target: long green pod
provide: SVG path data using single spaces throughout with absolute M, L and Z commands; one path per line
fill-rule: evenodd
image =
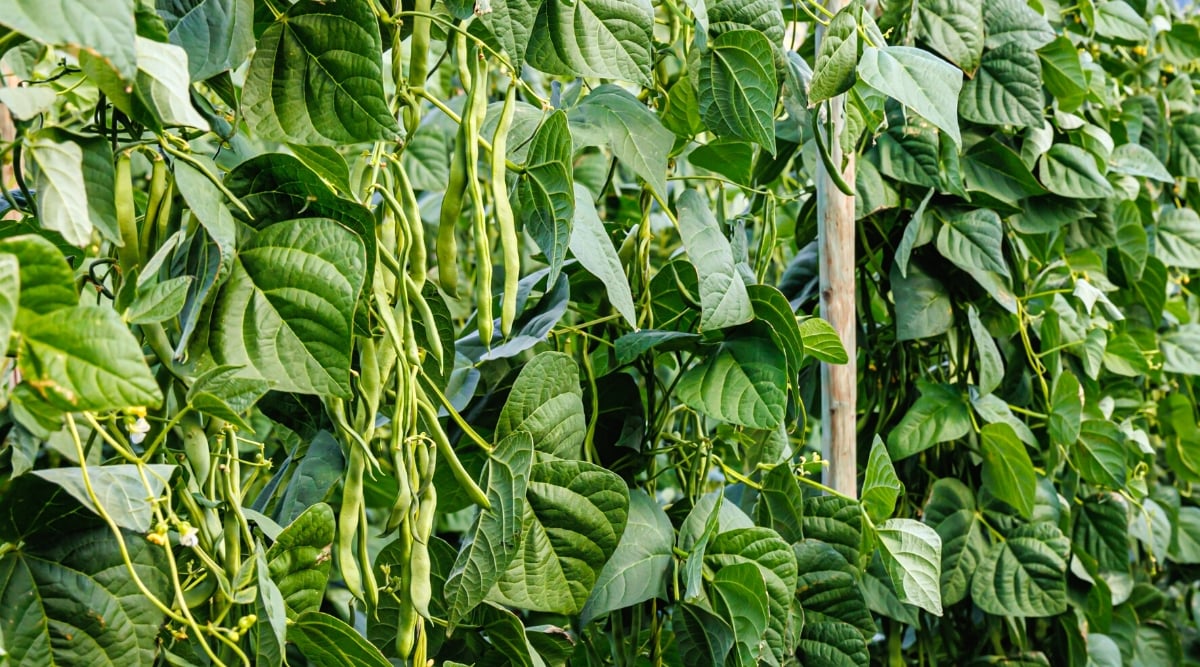
M 467 186 L 472 206 L 473 233 L 475 246 L 477 315 L 476 320 L 477 330 L 484 345 L 489 348 L 494 331 L 492 308 L 492 279 L 493 271 L 489 233 L 483 195 L 478 176 L 479 147 L 477 133 L 486 112 L 488 79 L 485 60 L 481 57 L 472 59 L 472 81 L 469 119 L 467 110 L 463 115 L 463 124 L 471 129 L 466 149 L 467 159 Z
M 153 241 L 153 235 L 157 227 L 157 219 L 162 201 L 168 190 L 168 181 L 169 171 L 165 159 L 155 152 L 152 162 L 152 172 L 145 215 L 140 232 L 139 245 L 139 255 L 143 262 L 152 255 L 151 248 Z
M 426 299 L 411 276 L 405 276 L 405 283 L 408 301 L 410 305 L 421 319 L 425 330 L 427 348 L 439 365 L 444 368 L 445 363 L 443 346 L 435 317 Z
M 445 465 L 449 466 L 451 473 L 472 502 L 484 509 L 490 509 L 491 505 L 486 495 L 463 466 L 455 453 L 438 421 L 436 412 L 425 396 L 419 396 L 417 403 L 418 409 L 429 430 L 429 434 L 436 446 L 439 459 Z
M 115 199 L 118 227 L 122 244 L 118 251 L 120 266 L 125 275 L 144 263 L 139 251 L 140 245 L 136 219 L 136 210 L 131 169 L 131 155 L 129 151 L 121 151 L 117 157 L 115 169 Z
M 419 288 L 425 285 L 427 271 L 427 252 L 425 244 L 424 224 L 421 215 L 419 202 L 406 172 L 402 164 L 396 163 L 394 168 L 396 197 L 411 239 L 408 248 L 408 266 L 410 276 Z
M 351 445 L 349 452 L 346 476 L 344 480 L 342 499 L 337 526 L 336 547 L 338 562 L 344 583 L 353 596 L 366 601 L 366 596 L 363 586 L 363 577 L 359 562 L 354 553 L 359 526 L 362 515 L 361 508 L 363 501 L 363 475 L 366 465 L 365 457 L 360 448 Z
M 507 89 L 500 117 L 493 135 L 490 168 L 491 173 L 490 184 L 493 213 L 497 224 L 503 255 L 504 283 L 501 301 L 500 325 L 502 335 L 506 338 L 510 335 L 516 315 L 518 286 L 520 278 L 520 246 L 514 214 L 509 197 L 506 179 L 506 167 L 507 139 L 514 115 L 516 86 L 514 81 Z

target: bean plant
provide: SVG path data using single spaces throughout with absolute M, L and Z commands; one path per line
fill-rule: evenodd
M 1197 663 L 1200 437 L 1193 378 L 1200 375 L 1200 304 L 1188 282 L 1199 267 L 1200 110 L 1191 76 L 1200 61 L 1200 16 L 1161 0 L 889 0 L 830 9 L 811 0 L 10 0 L 0 3 L 0 100 L 16 131 L 4 141 L 0 279 L 0 662 L 13 665 L 892 665 L 1169 665 Z M 819 315 L 816 173 L 853 154 L 854 178 L 833 181 L 856 201 L 858 330 L 842 339 Z M 820 366 L 858 359 L 859 487 L 852 493 L 822 484 Z M 833 105 L 845 106 L 846 128 L 832 132 Z

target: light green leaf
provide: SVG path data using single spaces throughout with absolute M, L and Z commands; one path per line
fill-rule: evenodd
M 1094 484 L 1115 489 L 1123 488 L 1128 475 L 1124 437 L 1115 424 L 1105 420 L 1087 420 L 1082 423 L 1076 447 L 1071 451 L 1071 458 L 1084 480 Z
M 610 238 L 591 201 L 591 194 L 585 187 L 576 182 L 574 186 L 576 204 L 569 246 L 572 254 L 582 266 L 604 283 L 609 300 L 630 326 L 637 329 L 637 317 L 628 278 Z
M 622 163 L 627 165 L 662 196 L 667 192 L 666 178 L 667 160 L 675 140 L 674 135 L 662 125 L 656 114 L 630 93 L 615 85 L 605 84 L 591 91 L 570 113 L 571 134 L 577 148 L 585 146 L 607 146 Z
M 102 3 L 84 2 L 72 2 L 68 5 L 59 4 L 51 5 L 42 0 L 15 0 L 6 4 L 5 10 L 0 17 L 0 23 L 34 40 L 57 46 L 72 46 L 98 57 L 104 58 L 121 75 L 132 78 L 136 68 L 137 57 L 134 46 L 136 31 L 134 16 L 135 0 L 116 0 Z
M 967 72 L 974 72 L 979 65 L 984 43 L 982 0 L 933 0 L 920 3 L 917 9 L 917 36 L 941 55 Z
M 899 181 L 925 187 L 935 187 L 940 180 L 941 168 L 937 133 L 921 121 L 915 124 L 906 124 L 893 126 L 877 138 L 877 149 L 879 154 L 880 170 L 883 174 Z
M 649 85 L 653 57 L 653 33 L 654 12 L 649 0 L 583 0 L 572 2 L 565 0 L 547 0 L 540 13 L 531 38 L 528 57 L 533 65 L 542 69 L 547 63 L 538 61 L 539 51 L 550 46 L 559 66 L 554 73 L 577 75 L 590 78 L 615 79 Z M 540 25 L 545 19 L 545 28 Z
M 353 188 L 350 182 L 351 177 L 348 164 L 342 154 L 334 147 L 318 145 L 289 144 L 288 148 L 307 166 L 322 177 L 330 186 L 346 196 L 354 196 Z M 414 147 L 410 142 L 406 147 L 405 154 Z M 444 178 L 441 183 L 446 183 Z M 432 136 L 424 134 L 420 136 Z
M 940 591 L 942 538 L 929 526 L 911 519 L 889 519 L 878 526 L 875 532 L 879 542 L 879 552 L 885 567 L 901 601 L 921 608 L 937 616 L 942 616 L 942 605 Z
M 192 105 L 190 94 L 187 53 L 177 45 L 158 42 L 138 36 L 137 41 L 138 69 L 137 80 L 138 97 L 162 127 L 184 126 L 206 131 L 210 129 L 209 124 Z
M 854 84 L 860 49 L 855 5 L 851 4 L 840 9 L 830 21 L 823 34 L 817 53 L 811 82 L 808 93 L 810 103 L 815 104 L 840 94 L 850 89 Z
M 256 552 L 255 569 L 257 592 L 254 604 L 254 612 L 257 618 L 252 631 L 256 650 L 255 664 L 277 667 L 283 664 L 286 639 L 286 623 L 287 619 L 284 602 L 279 588 L 270 575 L 264 551 L 260 549 Z
M 351 626 L 336 617 L 317 611 L 306 611 L 295 618 L 287 627 L 287 638 L 289 642 L 295 643 L 301 654 L 315 667 L 391 667 L 386 658 Z
M 1155 230 L 1154 254 L 1168 266 L 1189 269 L 1200 269 L 1200 214 L 1191 208 L 1179 208 L 1167 205 L 1160 210 Z
M 678 381 L 677 396 L 685 404 L 706 415 L 725 422 L 758 429 L 773 429 L 783 421 L 785 414 L 787 377 L 785 356 L 761 329 L 766 327 L 756 327 L 753 332 L 730 335 L 716 350 L 697 365 L 688 369 Z
M 963 118 L 982 124 L 1020 127 L 1041 126 L 1043 113 L 1042 70 L 1037 54 L 1015 41 L 987 51 L 983 56 L 976 76 L 964 85 L 959 102 L 959 113 Z
M 508 57 L 510 62 L 519 70 L 522 66 L 542 0 L 490 0 L 491 11 L 480 15 L 480 19 Z
M 218 363 L 245 366 L 246 376 L 266 380 L 275 390 L 350 397 L 351 324 L 365 269 L 364 248 L 356 235 L 329 219 L 307 218 L 272 225 L 254 235 L 239 252 L 231 274 L 217 298 L 211 335 L 213 354 Z
M 173 167 L 175 185 L 192 213 L 218 248 L 220 255 L 220 266 L 214 282 L 222 281 L 231 267 L 236 252 L 237 226 L 225 197 L 212 181 L 189 163 L 182 161 L 176 161 Z M 220 172 L 216 166 L 201 156 L 196 157 L 214 174 Z
M 400 130 L 386 103 L 382 77 L 382 50 L 377 21 L 367 0 L 344 0 L 334 3 L 317 0 L 301 0 L 289 8 L 283 18 L 272 23 L 262 34 L 247 74 L 241 102 L 246 121 L 260 138 L 283 142 L 334 145 L 393 139 Z
M 284 603 L 288 620 L 296 620 L 302 613 L 318 611 L 328 582 L 331 563 L 330 558 L 335 526 L 334 513 L 330 506 L 321 501 L 311 506 L 298 516 L 280 533 L 275 542 L 265 554 L 271 579 L 278 587 Z
M 117 540 L 107 527 L 69 534 L 45 549 L 11 550 L 0 559 L 0 625 L 4 634 L 5 659 L 15 665 L 154 665 L 159 649 L 157 637 L 165 615 L 143 593 L 131 577 Z M 151 595 L 170 600 L 171 588 L 164 551 L 138 535 L 122 534 L 130 565 Z
M 980 432 L 981 449 L 983 458 L 982 480 L 984 487 L 993 495 L 1017 510 L 1024 519 L 1031 519 L 1037 487 L 1037 477 L 1029 454 L 1011 426 L 1003 423 L 992 423 L 984 426 Z
M 19 331 L 38 316 L 62 308 L 73 308 L 80 301 L 74 287 L 74 274 L 62 253 L 52 242 L 38 235 L 21 235 L 0 240 L 0 253 L 6 253 L 16 257 L 19 264 L 17 281 L 21 289 L 17 299 L 17 309 L 14 327 Z
M 144 533 L 149 530 L 153 517 L 153 507 L 149 499 L 159 499 L 177 466 L 154 464 L 145 466 L 149 487 L 144 485 L 137 465 L 119 464 L 93 467 L 88 472 L 89 481 L 85 482 L 82 468 L 73 467 L 36 470 L 31 473 L 63 489 L 83 506 L 100 516 L 99 511 L 88 490 L 89 483 L 95 493 L 100 507 L 118 526 L 128 531 Z
M 748 285 L 747 290 L 754 309 L 756 320 L 768 326 L 771 332 L 771 339 L 786 357 L 789 376 L 793 377 L 799 372 L 804 356 L 803 335 L 797 322 L 796 316 L 787 299 L 777 288 L 767 285 Z
M 700 279 L 701 330 L 721 329 L 748 322 L 753 319 L 754 313 L 745 284 L 736 269 L 731 246 L 709 208 L 704 196 L 692 189 L 681 194 L 677 203 L 679 229 L 684 245 Z
M 580 614 L 580 621 L 583 625 L 610 612 L 634 605 L 649 599 L 666 597 L 666 577 L 673 560 L 673 529 L 668 518 L 661 508 L 643 490 L 635 489 L 629 492 L 628 518 L 625 529 L 615 550 L 602 569 Z
M 953 312 L 947 290 L 940 281 L 926 273 L 918 264 L 909 264 L 907 277 L 900 276 L 899 267 L 894 265 L 890 276 L 893 296 L 896 308 L 896 327 L 898 340 L 912 340 L 936 336 L 948 331 L 953 322 Z
M 865 47 L 859 64 L 858 73 L 863 82 L 883 94 L 893 98 L 910 108 L 944 132 L 958 145 L 962 144 L 957 117 L 957 103 L 962 85 L 962 71 L 926 51 L 914 47 L 888 46 L 883 48 Z
M 1186 564 L 1195 564 L 1200 563 L 1200 507 L 1192 506 L 1183 506 L 1179 511 L 1175 529 L 1176 537 L 1171 546 L 1170 552 L 1171 560 L 1177 563 Z
M 984 24 L 986 37 L 985 44 L 987 48 L 999 48 L 1008 43 L 1017 43 L 1025 45 L 1033 51 L 1056 39 L 1056 34 L 1047 20 L 1024 0 L 988 0 L 984 5 Z
M 571 356 L 557 352 L 544 352 L 534 357 L 524 367 L 514 384 L 500 415 L 496 428 L 496 439 L 501 440 L 518 431 L 528 432 L 533 438 L 535 450 L 566 459 L 580 459 L 586 426 L 577 364 Z
M 754 514 L 756 524 L 774 529 L 785 540 L 793 544 L 803 539 L 803 494 L 793 471 L 789 465 L 777 465 L 763 475 Z
M 587 462 L 550 459 L 533 463 L 527 488 L 527 502 L 521 530 L 523 536 L 515 556 L 488 596 L 494 601 L 523 609 L 575 615 L 582 609 L 603 567 L 617 547 L 628 516 L 628 491 L 624 481 L 613 472 Z
M 798 324 L 806 353 L 820 361 L 832 364 L 844 364 L 848 362 L 849 357 L 837 333 L 829 323 L 819 317 L 810 317 L 803 320 Z
M 1127 143 L 1116 148 L 1111 155 L 1109 166 L 1111 172 L 1147 178 L 1166 183 L 1174 183 L 1174 178 L 1166 168 L 1153 153 L 1139 144 Z
M 924 507 L 924 521 L 936 530 L 942 540 L 942 551 L 940 589 L 944 606 L 950 606 L 963 600 L 970 589 L 971 580 L 987 547 L 972 491 L 959 480 L 952 478 L 938 479 L 932 486 L 929 499 Z
M 192 276 L 180 276 L 156 284 L 144 291 L 140 291 L 131 303 L 124 316 L 129 324 L 142 324 L 162 322 L 176 317 L 185 305 L 189 287 L 193 280 Z
M 1059 143 L 1053 145 L 1039 160 L 1038 176 L 1045 187 L 1052 192 L 1061 196 L 1075 198 L 1103 198 L 1113 195 L 1113 189 L 1099 169 L 1092 154 L 1077 146 Z
M 1083 404 L 1083 399 L 1078 380 L 1070 371 L 1064 371 L 1055 380 L 1052 392 L 1051 407 L 1048 423 L 1048 432 L 1052 442 L 1061 446 L 1071 446 L 1079 436 Z
M 112 153 L 107 141 L 99 137 L 84 137 L 71 134 L 58 128 L 48 128 L 33 133 L 28 139 L 28 155 L 37 168 L 37 175 L 34 181 L 39 221 L 43 228 L 59 232 L 68 243 L 81 247 L 91 244 L 93 228 L 98 229 L 108 240 L 120 244 L 120 235 L 117 225 L 114 193 L 115 179 Z
M 161 391 L 143 357 L 140 345 L 117 313 L 109 307 L 80 307 L 56 310 L 20 323 L 22 338 L 18 351 L 18 364 L 25 381 L 35 387 L 41 396 L 59 409 L 66 411 L 90 410 L 99 411 L 141 406 L 156 407 L 163 401 Z
M 245 415 L 268 390 L 268 384 L 263 380 L 241 376 L 239 366 L 216 366 L 197 378 L 187 393 L 187 402 L 194 409 L 208 415 L 220 418 L 248 431 L 254 431 Z
M 735 642 L 734 647 L 741 664 L 758 664 L 765 648 L 761 641 L 768 627 L 769 617 L 766 583 L 758 566 L 750 563 L 739 563 L 723 567 L 713 576 L 710 595 L 714 609 L 720 617 L 730 620 Z
M 718 136 L 742 139 L 759 144 L 772 155 L 775 151 L 775 136 L 774 113 L 779 86 L 776 78 L 772 45 L 762 33 L 752 30 L 734 30 L 722 33 L 711 41 L 709 51 L 701 57 L 698 89 L 700 114 L 705 124 Z
M 25 86 L 21 87 L 7 87 L 0 90 L 0 103 L 4 104 L 15 118 L 19 120 L 31 120 L 53 108 L 58 98 L 53 88 L 41 86 Z
M 550 268 L 549 284 L 555 283 L 568 249 L 575 205 L 572 175 L 572 142 L 565 112 L 557 111 L 548 116 L 532 137 L 526 158 L 525 171 L 520 174 L 516 188 L 517 200 L 515 208 L 526 229 L 547 257 Z
M 1174 373 L 1179 373 L 1187 375 L 1200 375 L 1200 325 L 1190 322 L 1163 334 L 1159 338 L 1159 343 L 1163 358 L 1163 370 Z
M 253 46 L 253 34 L 252 27 L 254 8 L 252 0 L 157 0 L 157 9 L 168 28 L 171 43 L 184 49 L 187 53 L 189 74 L 192 81 L 203 81 L 225 71 L 236 68 L 243 63 Z
M 523 522 L 526 506 L 526 491 L 533 459 L 533 440 L 527 431 L 517 431 L 504 438 L 494 449 L 488 462 L 487 495 L 491 509 L 482 509 L 464 539 L 463 546 L 445 583 L 445 596 L 448 619 L 448 633 L 452 631 L 465 616 L 480 603 L 504 573 L 520 549 L 524 539 Z
M 1060 110 L 1072 112 L 1083 102 L 1088 86 L 1080 58 L 1079 52 L 1073 42 L 1065 35 L 1057 38 L 1038 50 L 1038 56 L 1041 60 L 1043 81 L 1046 87 L 1058 101 Z
M 1032 617 L 1047 617 L 1063 613 L 1067 608 L 1066 573 L 1070 542 L 1052 523 L 1039 522 L 1016 527 L 1006 539 L 993 544 L 984 556 L 972 580 L 972 599 L 985 612 L 1001 616 Z
M 861 493 L 861 501 L 868 516 L 872 521 L 878 523 L 891 516 L 897 501 L 904 490 L 904 486 L 897 475 L 882 439 L 877 434 L 870 451 Z
M 1004 235 L 1002 223 L 998 214 L 990 209 L 978 208 L 947 217 L 938 233 L 936 242 L 939 253 L 965 270 L 975 269 L 994 272 L 1006 277 L 1010 275 L 1003 254 L 1003 243 Z
M 1150 26 L 1138 13 L 1135 9 L 1122 0 L 1110 0 L 1097 3 L 1095 14 L 1095 30 L 1097 35 L 1130 42 L 1144 42 L 1150 37 Z
M 962 400 L 949 400 L 947 389 L 919 397 L 887 436 L 888 449 L 893 459 L 898 460 L 911 456 L 939 443 L 951 441 L 965 436 L 970 432 L 971 422 L 967 406 Z
M 709 544 L 704 559 L 705 564 L 717 572 L 724 567 L 744 563 L 756 564 L 766 583 L 770 616 L 769 623 L 764 639 L 776 661 L 782 661 L 784 652 L 795 643 L 788 626 L 792 599 L 796 591 L 797 573 L 795 556 L 790 546 L 772 530 L 762 527 L 753 527 L 719 533 Z
M 977 373 L 977 381 L 980 394 L 989 394 L 999 386 L 1004 377 L 1004 362 L 994 339 L 981 320 L 978 311 L 973 304 L 968 309 L 968 321 L 979 362 Z
M 1171 138 L 1170 147 L 1170 165 L 1172 172 L 1182 177 L 1195 179 L 1200 178 L 1200 113 L 1192 113 L 1181 117 L 1172 117 L 1170 125 Z
M 10 335 L 12 334 L 18 311 L 20 287 L 20 269 L 18 258 L 14 255 L 6 253 L 0 253 L 0 358 L 7 355 Z

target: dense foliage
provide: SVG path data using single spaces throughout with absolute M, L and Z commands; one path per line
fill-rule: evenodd
M 813 1 L 719 0 L 9 0 L 0 10 L 1 98 L 18 130 L 3 150 L 15 179 L 0 208 L 0 438 L 0 659 L 10 664 L 503 665 L 1163 665 L 1196 662 L 1200 551 L 1200 430 L 1192 379 L 1200 375 L 1200 302 L 1188 286 L 1200 256 L 1200 110 L 1190 74 L 1200 60 L 1200 18 L 1161 1 L 914 0 L 828 11 Z M 858 228 L 859 339 L 844 347 L 817 310 L 816 165 L 832 166 L 831 141 L 856 156 Z M 847 347 L 859 357 L 861 501 L 820 485 L 818 365 L 845 363 Z M 847 131 L 828 137 L 826 105 L 846 99 Z

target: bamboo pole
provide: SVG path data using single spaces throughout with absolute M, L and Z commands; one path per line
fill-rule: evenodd
M 821 364 L 822 406 L 821 416 L 823 457 L 827 460 L 823 483 L 841 493 L 857 497 L 856 406 L 857 381 L 855 307 L 855 200 L 838 189 L 822 163 L 818 161 L 816 186 L 820 263 L 820 315 L 831 324 L 848 352 L 849 360 L 845 365 Z M 830 135 L 825 139 L 833 164 L 842 166 L 842 179 L 853 187 L 855 180 L 855 155 L 843 155 L 840 140 L 845 128 L 845 94 L 830 100 L 827 106 L 829 116 L 824 126 L 830 128 Z M 834 14 L 848 3 L 844 0 L 826 0 L 826 8 Z M 817 26 L 817 44 L 824 37 L 824 28 Z

